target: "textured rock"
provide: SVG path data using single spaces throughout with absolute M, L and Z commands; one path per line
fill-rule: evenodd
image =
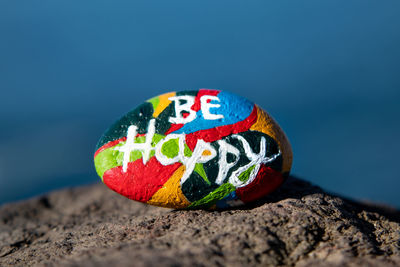
M 327 193 L 301 180 L 290 177 L 283 186 L 266 198 L 244 209 L 221 211 L 187 210 L 173 210 L 155 207 L 131 201 L 114 193 L 101 184 L 56 192 L 42 197 L 0 207 L 0 266 L 14 265 L 21 266 L 33 265 L 46 266 L 263 266 L 271 265 L 300 266 L 400 266 L 400 212 L 393 209 L 350 201 Z
M 289 173 L 292 161 L 292 150 L 284 133 L 277 123 L 261 108 L 242 97 L 223 91 L 207 89 L 192 91 L 171 92 L 150 99 L 124 115 L 106 130 L 97 145 L 94 160 L 97 173 L 108 187 L 120 194 L 134 200 L 158 206 L 174 208 L 202 208 L 207 209 L 236 207 L 254 201 L 268 194 L 280 186 Z

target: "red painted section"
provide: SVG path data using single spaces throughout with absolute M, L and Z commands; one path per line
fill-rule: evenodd
M 246 203 L 259 199 L 273 191 L 283 183 L 284 179 L 281 173 L 271 168 L 264 165 L 261 165 L 258 173 L 254 181 L 247 186 L 236 189 L 236 194 L 239 198 L 241 200 Z
M 126 172 L 123 172 L 122 166 L 119 166 L 106 171 L 103 176 L 103 181 L 110 189 L 130 199 L 143 202 L 147 202 L 164 184 L 182 164 L 180 163 L 164 166 L 157 161 L 156 157 L 152 157 L 144 166 L 141 158 L 133 162 L 128 163 L 128 167 Z
M 257 118 L 257 108 L 254 106 L 253 110 L 249 116 L 245 120 L 229 125 L 225 125 L 209 129 L 199 131 L 192 133 L 186 135 L 186 142 L 189 148 L 193 151 L 197 143 L 197 140 L 200 139 L 204 140 L 206 142 L 213 142 L 221 139 L 229 135 L 238 133 L 243 132 L 249 130 L 252 125 L 256 122 Z
M 200 89 L 195 99 L 195 103 L 192 105 L 191 109 L 197 112 L 198 111 L 201 109 L 201 105 L 200 98 L 205 95 L 217 96 L 220 92 L 219 90 L 205 89 Z M 209 100 L 208 102 L 210 102 Z
M 128 137 L 122 137 L 122 138 L 112 141 L 109 142 L 104 145 L 98 149 L 95 153 L 94 157 L 98 156 L 96 155 L 98 154 L 106 149 L 114 146 L 120 143 L 121 142 L 125 142 L 127 138 Z M 147 135 L 145 134 L 137 134 L 136 137 L 145 136 Z
M 112 141 L 109 142 L 105 144 L 101 147 L 95 152 L 94 157 L 95 157 L 101 152 L 108 148 L 112 147 L 120 143 L 121 142 L 122 142 L 126 141 L 126 137 L 122 137 L 122 138 Z
M 170 134 L 170 133 L 175 131 L 183 127 L 185 125 L 183 124 L 171 124 L 170 128 L 166 131 L 164 135 L 166 135 Z

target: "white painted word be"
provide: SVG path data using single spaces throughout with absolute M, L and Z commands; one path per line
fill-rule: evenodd
M 196 111 L 192 110 L 191 108 L 195 102 L 195 96 L 182 95 L 184 96 L 178 96 L 170 97 L 169 100 L 173 101 L 175 106 L 175 113 L 176 113 L 175 117 L 170 117 L 169 122 L 176 124 L 185 124 L 190 122 L 196 119 Z M 213 114 L 210 112 L 210 108 L 219 108 L 221 104 L 214 104 L 210 103 L 212 100 L 220 102 L 220 99 L 216 96 L 208 95 L 204 95 L 200 97 L 201 110 L 203 114 L 204 119 L 209 120 L 215 120 L 220 119 L 225 117 L 221 114 Z M 182 112 L 187 112 L 190 114 L 186 117 L 182 116 Z

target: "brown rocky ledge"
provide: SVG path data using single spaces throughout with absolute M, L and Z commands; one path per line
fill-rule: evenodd
M 77 266 L 264 266 L 268 265 L 301 266 L 400 266 L 400 212 L 396 210 L 347 200 L 328 193 L 302 180 L 291 177 L 279 190 L 263 200 L 247 208 L 223 211 L 206 211 L 200 210 L 180 211 L 154 207 L 131 201 L 111 191 L 101 184 L 54 192 L 42 197 L 0 207 L 0 266 L 16 265 Z

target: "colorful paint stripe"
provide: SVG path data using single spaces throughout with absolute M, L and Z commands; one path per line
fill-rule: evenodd
M 282 166 L 282 172 L 287 173 L 289 172 L 292 164 L 292 160 L 293 156 L 291 146 L 285 134 L 275 120 L 270 116 L 263 110 L 256 105 L 257 111 L 257 121 L 249 129 L 253 131 L 258 131 L 266 134 L 270 136 L 275 139 L 279 146 L 281 150 L 283 159 Z
M 180 166 L 167 181 L 147 202 L 147 203 L 152 205 L 173 208 L 185 208 L 189 206 L 190 202 L 186 198 L 183 193 L 181 189 L 180 181 L 185 171 L 185 166 Z
M 144 166 L 142 159 L 137 160 L 129 163 L 129 166 L 126 172 L 123 171 L 122 166 L 119 166 L 108 170 L 104 173 L 103 178 L 104 183 L 111 189 L 129 198 L 130 199 L 142 202 L 148 202 L 155 193 L 164 186 L 164 185 L 177 169 L 183 164 L 177 163 L 165 166 L 159 163 L 155 157 L 152 157 Z
M 192 151 L 197 143 L 197 140 L 201 139 L 207 142 L 213 142 L 221 139 L 232 134 L 235 134 L 249 130 L 250 128 L 257 119 L 257 109 L 254 107 L 250 115 L 243 120 L 231 125 L 225 125 L 209 129 L 197 131 L 186 135 L 186 140 L 187 144 Z
M 170 92 L 151 99 L 149 100 L 153 105 L 154 112 L 153 113 L 153 117 L 156 118 L 173 102 L 168 98 L 175 96 L 177 94 L 174 92 Z

